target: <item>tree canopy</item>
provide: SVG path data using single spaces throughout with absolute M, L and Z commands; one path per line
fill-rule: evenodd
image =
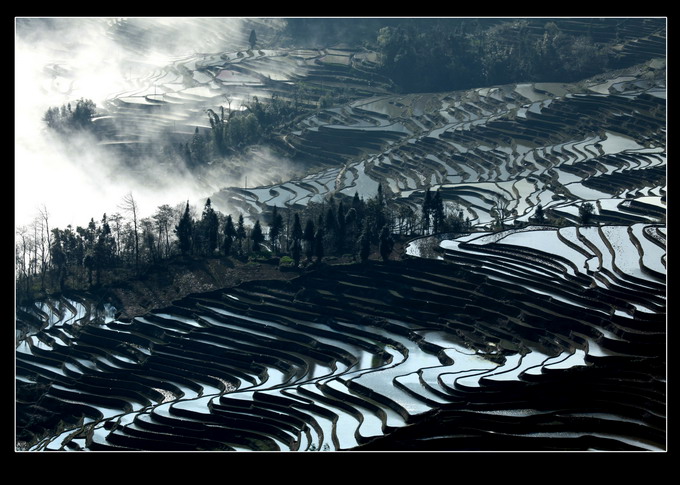
M 60 107 L 49 107 L 43 117 L 43 121 L 45 122 L 47 127 L 61 133 L 71 133 L 76 131 L 89 130 L 93 129 L 92 120 L 96 113 L 96 105 L 92 100 L 81 98 L 75 104 L 75 109 L 70 102 Z

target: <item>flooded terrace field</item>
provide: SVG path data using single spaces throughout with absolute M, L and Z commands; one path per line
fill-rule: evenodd
M 110 317 L 81 326 L 53 323 L 29 334 L 17 349 L 18 416 L 41 412 L 32 396 L 41 389 L 41 403 L 60 410 L 61 432 L 41 437 L 32 450 L 282 450 L 286 451 L 404 449 L 657 450 L 665 448 L 665 280 L 653 226 L 635 226 L 632 231 L 588 230 L 580 248 L 566 229 L 558 235 L 564 248 L 551 254 L 527 248 L 517 239 L 526 233 L 508 233 L 485 242 L 483 234 L 457 245 L 442 242 L 443 261 L 414 257 L 401 263 L 340 266 L 306 273 L 290 282 L 250 282 L 231 289 L 192 295 L 169 306 L 124 322 Z M 635 270 L 613 265 L 625 251 L 641 251 L 640 266 Z M 24 436 L 46 432 L 25 422 Z M 608 256 L 593 238 L 607 238 Z M 582 263 L 565 255 L 566 250 L 578 253 Z M 521 251 L 509 249 L 516 239 Z M 558 236 L 548 228 L 545 237 Z

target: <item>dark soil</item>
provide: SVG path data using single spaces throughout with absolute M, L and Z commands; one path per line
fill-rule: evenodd
M 297 271 L 279 269 L 278 260 L 274 259 L 261 262 L 250 262 L 229 258 L 202 258 L 182 257 L 150 267 L 140 277 L 121 282 L 100 290 L 101 294 L 118 309 L 117 318 L 128 319 L 144 314 L 151 310 L 168 306 L 174 301 L 190 294 L 199 293 L 236 286 L 244 282 L 256 280 L 287 280 L 297 276 Z
M 273 258 L 250 261 L 224 257 L 204 258 L 185 256 L 172 259 L 149 267 L 140 276 L 107 285 L 94 292 L 98 295 L 101 301 L 107 301 L 115 306 L 118 312 L 115 318 L 128 319 L 142 315 L 154 309 L 167 307 L 173 302 L 188 295 L 233 287 L 248 281 L 290 280 L 310 269 L 317 269 L 320 265 L 316 263 L 303 261 L 298 269 L 287 268 L 279 265 L 279 258 Z M 341 257 L 325 257 L 321 265 L 355 264 L 358 260 L 352 255 L 345 255 Z M 406 240 L 396 240 L 390 260 L 402 260 Z M 368 259 L 374 260 L 381 259 L 375 250 Z

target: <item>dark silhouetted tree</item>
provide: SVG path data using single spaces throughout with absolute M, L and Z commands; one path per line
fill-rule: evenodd
M 226 257 L 230 255 L 233 242 L 236 237 L 236 230 L 233 223 L 232 216 L 228 215 L 226 219 L 224 227 L 223 252 Z
M 200 239 L 201 253 L 205 255 L 212 255 L 217 248 L 218 243 L 219 225 L 218 217 L 216 212 L 212 207 L 210 198 L 208 198 L 205 204 L 200 223 Z
M 280 215 L 276 206 L 274 205 L 272 215 L 272 221 L 269 228 L 269 238 L 272 244 L 272 248 L 277 255 L 280 248 L 280 238 L 282 234 L 283 226 L 283 217 Z
M 394 246 L 394 241 L 390 233 L 389 227 L 386 224 L 382 229 L 380 233 L 379 244 L 379 249 L 381 257 L 384 261 L 388 261 L 389 257 L 393 250 Z
M 580 220 L 583 225 L 589 225 L 592 221 L 593 216 L 595 212 L 595 206 L 590 202 L 585 202 L 580 205 L 579 210 L 579 214 Z
M 346 213 L 345 218 L 344 229 L 345 233 L 345 237 L 343 250 L 349 249 L 354 252 L 358 238 L 360 225 L 358 219 L 357 212 L 353 206 Z
M 370 254 L 371 244 L 370 230 L 368 224 L 364 224 L 363 230 L 359 239 L 359 255 L 361 262 L 366 262 L 369 258 Z
M 543 208 L 541 204 L 538 204 L 534 216 L 536 221 L 540 223 L 544 222 L 545 220 L 545 214 Z
M 257 219 L 251 232 L 252 252 L 259 252 L 261 249 L 261 245 L 265 238 L 259 221 Z
M 187 201 L 186 207 L 184 212 L 175 228 L 175 233 L 178 239 L 179 248 L 182 255 L 186 255 L 192 252 L 193 240 L 193 220 L 191 216 L 189 202 Z
M 343 201 L 341 199 L 337 208 L 336 238 L 335 239 L 336 244 L 335 248 L 339 255 L 344 252 L 346 242 L 347 226 L 346 212 Z
M 445 214 L 443 201 L 440 189 L 437 189 L 433 198 L 432 199 L 432 220 L 433 232 L 436 233 L 442 232 L 444 224 L 445 218 Z
M 498 193 L 494 195 L 493 206 L 493 210 L 496 226 L 502 229 L 505 227 L 505 220 L 509 213 L 509 207 L 510 201 L 501 194 Z
M 422 230 L 423 234 L 427 234 L 430 228 L 430 224 L 431 220 L 433 203 L 429 186 L 425 194 L 421 208 L 422 226 Z
M 67 257 L 62 244 L 61 236 L 62 232 L 57 228 L 52 230 L 54 236 L 51 248 L 51 258 L 53 267 L 55 267 L 57 271 L 57 278 L 60 291 L 64 290 L 68 267 L 67 264 Z
M 325 254 L 324 241 L 325 237 L 323 225 L 319 225 L 314 236 L 314 254 L 317 262 L 321 262 Z
M 96 282 L 99 286 L 101 279 L 101 273 L 103 269 L 110 268 L 113 264 L 115 253 L 115 240 L 109 225 L 106 214 L 104 214 L 101 222 L 101 226 L 98 228 L 96 241 L 93 254 L 94 258 L 94 264 L 96 271 Z
M 71 103 L 64 105 L 60 108 L 52 107 L 48 108 L 43 118 L 43 120 L 49 128 L 61 133 L 68 133 L 83 130 L 92 130 L 94 126 L 92 120 L 96 113 L 96 105 L 92 100 L 80 98 L 76 103 L 75 109 L 72 109 Z
M 302 249 L 302 245 L 303 233 L 298 213 L 295 213 L 291 235 L 292 241 L 292 247 L 291 251 L 295 266 L 297 268 L 300 262 Z
M 209 151 L 207 145 L 206 140 L 204 136 L 200 134 L 198 126 L 195 129 L 194 135 L 191 141 L 190 149 L 191 163 L 193 165 L 203 165 L 209 161 Z
M 236 233 L 236 237 L 238 244 L 238 250 L 239 256 L 243 256 L 243 242 L 246 237 L 246 232 L 244 224 L 244 219 L 242 214 L 240 214 L 237 224 Z
M 314 252 L 315 225 L 311 219 L 308 219 L 306 223 L 303 235 L 303 239 L 305 242 L 305 251 L 307 259 L 310 260 L 312 259 Z

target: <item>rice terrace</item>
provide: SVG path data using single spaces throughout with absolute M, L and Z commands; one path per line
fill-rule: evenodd
M 335 452 L 418 451 L 667 452 L 666 18 L 182 18 L 15 18 L 17 45 L 37 46 L 41 35 L 71 33 L 101 40 L 121 68 L 89 85 L 77 64 L 76 41 L 40 66 L 49 103 L 39 106 L 34 124 L 48 147 L 75 170 L 67 193 L 44 203 L 27 221 L 16 219 L 15 350 L 15 450 L 20 451 L 196 451 Z M 57 209 L 65 196 L 78 195 L 80 181 L 101 194 L 82 198 L 70 208 Z M 39 171 L 15 178 L 16 194 L 34 190 Z M 115 81 L 120 88 L 100 96 L 86 89 Z M 107 196 L 114 186 L 123 188 L 124 198 Z M 15 166 L 29 163 L 17 155 Z

